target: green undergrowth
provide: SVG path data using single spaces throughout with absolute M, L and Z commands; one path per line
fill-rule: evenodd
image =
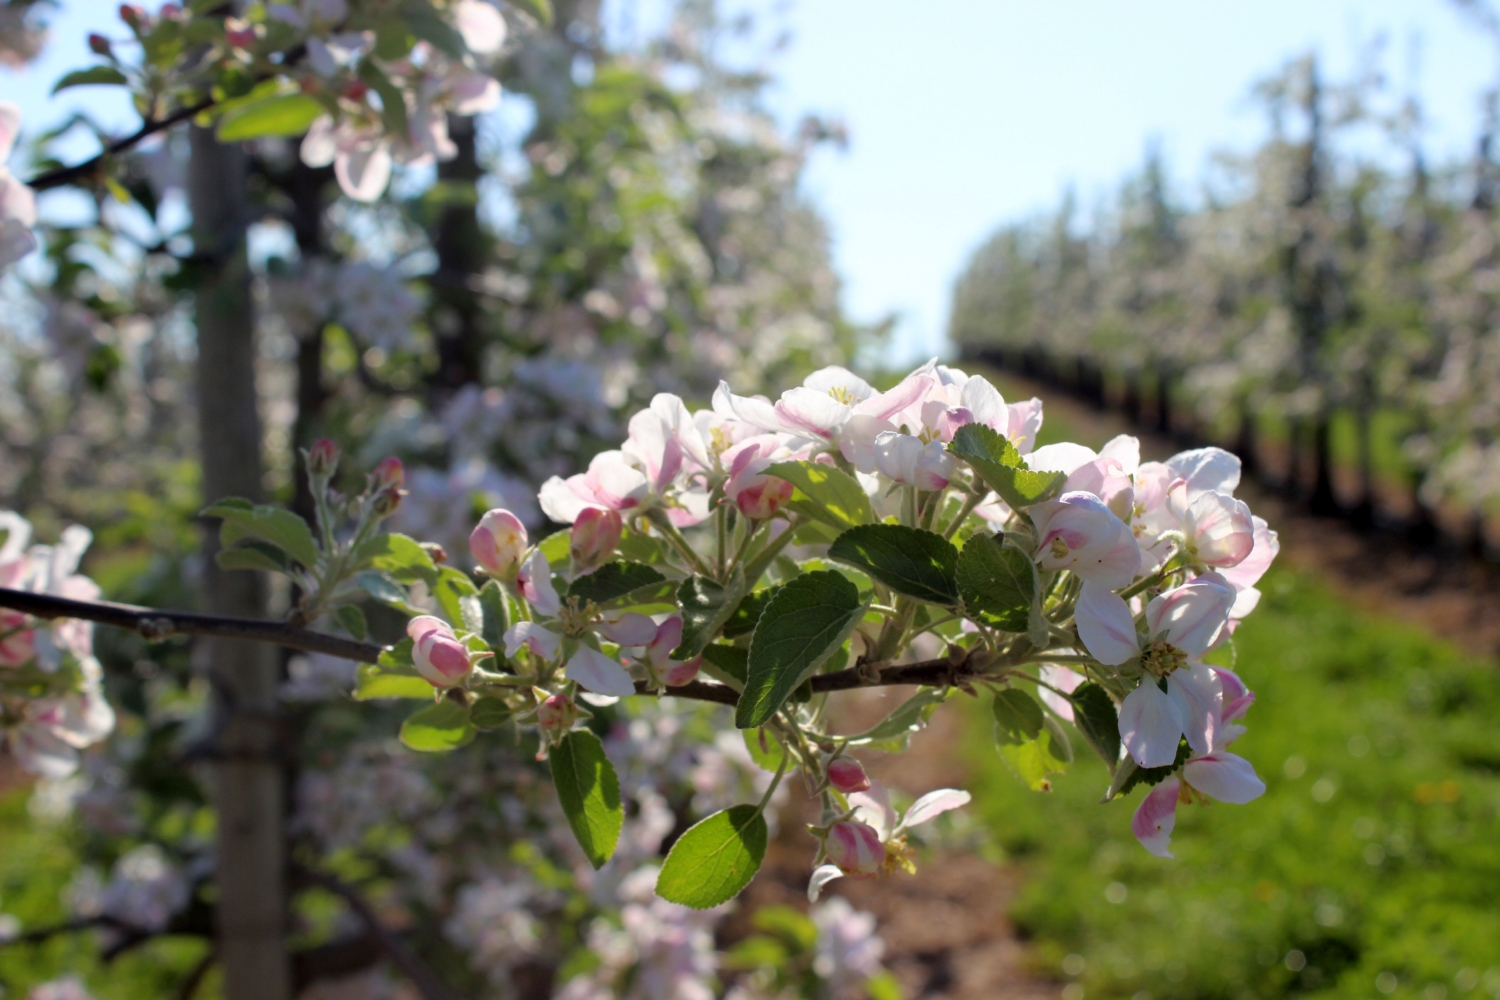
M 975 704 L 967 737 L 977 816 L 1027 877 L 1012 913 L 1042 972 L 1069 982 L 1067 1000 L 1089 998 L 1420 997 L 1424 1000 L 1500 996 L 1500 671 L 1421 631 L 1354 609 L 1312 576 L 1278 568 L 1263 581 L 1264 601 L 1235 636 L 1238 670 L 1259 697 L 1248 716 L 1249 733 L 1232 747 L 1251 761 L 1269 786 L 1265 797 L 1248 805 L 1180 806 L 1171 861 L 1150 856 L 1131 837 L 1130 818 L 1142 795 L 1099 806 L 1108 778 L 1101 762 L 1081 756 L 1047 794 L 1027 792 L 994 752 L 986 704 Z
M 58 934 L 39 944 L 11 943 L 0 947 L 0 997 L 24 998 L 36 984 L 65 975 L 78 976 L 97 1000 L 132 1000 L 175 997 L 183 980 L 204 954 L 202 941 L 178 937 L 161 937 L 124 953 L 108 964 L 101 962 L 94 931 Z M 0 796 L 0 912 L 19 920 L 21 932 L 57 927 L 70 919 L 65 900 L 71 888 L 77 861 L 68 824 L 57 826 L 35 820 L 28 815 L 29 789 L 17 789 Z M 195 995 L 201 1000 L 218 996 L 217 976 L 212 974 Z

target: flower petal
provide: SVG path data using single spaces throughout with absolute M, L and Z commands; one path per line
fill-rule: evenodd
M 1176 857 L 1169 849 L 1171 834 L 1175 826 L 1176 808 L 1180 785 L 1178 778 L 1170 777 L 1152 789 L 1137 809 L 1132 820 L 1132 831 L 1142 845 L 1152 854 L 1168 859 Z
M 971 801 L 971 795 L 967 791 L 945 788 L 926 793 L 914 802 L 908 810 L 897 828 L 897 832 L 929 821 L 944 812 L 963 807 Z
M 567 664 L 566 677 L 593 692 L 609 695 L 625 696 L 635 694 L 634 681 L 621 664 L 591 647 L 585 645 L 580 647 Z
M 1126 601 L 1107 586 L 1093 581 L 1085 581 L 1081 588 L 1075 614 L 1079 635 L 1090 654 L 1101 663 L 1112 666 L 1124 663 L 1140 654 L 1140 647 L 1133 619 Z
M 825 864 L 817 867 L 813 872 L 810 879 L 808 889 L 808 898 L 810 902 L 816 902 L 825 886 L 831 882 L 843 876 L 843 872 L 837 865 Z
M 1120 708 L 1119 727 L 1122 742 L 1140 767 L 1159 767 L 1171 765 L 1176 758 L 1179 742 L 1187 723 L 1182 705 L 1160 690 L 1154 678 L 1147 676 L 1124 700 Z
M 1267 790 L 1264 782 L 1256 775 L 1253 767 L 1247 760 L 1227 751 L 1219 751 L 1191 759 L 1183 766 L 1183 776 L 1191 786 L 1220 801 L 1232 804 L 1245 804 L 1261 796 Z

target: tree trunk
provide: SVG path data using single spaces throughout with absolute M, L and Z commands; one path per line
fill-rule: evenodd
M 454 159 L 438 165 L 439 178 L 450 185 L 450 201 L 442 210 L 431 237 L 439 261 L 438 280 L 432 283 L 432 316 L 439 362 L 436 384 L 450 390 L 481 380 L 483 337 L 479 297 L 467 284 L 483 270 L 489 243 L 477 217 L 477 182 L 482 173 L 477 157 L 475 124 L 473 118 L 453 116 L 449 118 L 450 137 L 459 151 Z
M 1323 410 L 1313 420 L 1311 446 L 1314 464 L 1312 489 L 1309 499 L 1309 508 L 1315 515 L 1332 516 L 1339 512 L 1340 506 L 1334 490 L 1331 448 L 1331 415 Z
M 273 647 L 217 639 L 206 641 L 206 668 L 214 693 L 213 799 L 216 811 L 216 957 L 222 968 L 225 1000 L 288 1000 L 289 970 L 285 944 L 285 876 L 282 773 L 276 761 L 278 667 Z M 220 145 L 209 130 L 193 128 L 188 182 L 196 252 L 208 267 L 197 293 L 198 355 L 197 391 L 203 491 L 208 502 L 227 495 L 259 499 L 261 488 L 261 438 L 254 373 L 256 357 L 250 283 L 244 236 L 248 215 L 245 155 L 239 145 Z M 214 612 L 262 618 L 266 611 L 262 577 L 245 571 L 220 572 L 210 558 L 206 564 L 208 602 Z M 205 547 L 211 555 L 218 542 L 211 534 Z
M 1295 500 L 1302 495 L 1302 465 L 1301 458 L 1305 425 L 1303 418 L 1294 416 L 1289 419 L 1287 429 L 1287 460 L 1285 478 L 1281 488 L 1289 499 Z
M 1156 397 L 1156 405 L 1157 431 L 1164 435 L 1170 435 L 1173 428 L 1173 420 L 1171 400 L 1171 392 L 1172 374 L 1164 367 L 1160 367 L 1157 372 Z
M 1126 371 L 1123 377 L 1124 383 L 1122 399 L 1122 409 L 1125 417 L 1133 429 L 1138 428 L 1141 422 L 1142 413 L 1140 387 L 1140 375 L 1138 369 L 1131 368 Z
M 300 457 L 299 449 L 308 447 L 315 438 L 329 393 L 322 380 L 323 332 L 320 325 L 317 329 L 292 331 L 299 339 L 296 365 L 297 381 L 297 411 L 292 435 L 293 511 L 311 522 L 315 513 L 315 505 Z M 291 223 L 303 262 L 322 256 L 326 248 L 323 220 L 324 202 L 323 191 L 332 180 L 332 168 L 314 168 L 304 165 L 297 159 L 287 183 L 287 192 L 293 204 Z

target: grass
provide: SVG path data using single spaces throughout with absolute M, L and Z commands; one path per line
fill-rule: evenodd
M 1500 677 L 1492 663 L 1475 662 L 1425 633 L 1356 611 L 1308 575 L 1280 569 L 1266 578 L 1264 603 L 1236 635 L 1239 671 L 1260 697 L 1249 715 L 1249 734 L 1235 745 L 1267 782 L 1268 794 L 1247 806 L 1182 807 L 1174 838 L 1175 862 L 1156 859 L 1133 842 L 1128 823 L 1140 795 L 1105 807 L 1096 803 L 1108 780 L 1102 763 L 1081 757 L 1044 796 L 1022 790 L 989 745 L 989 727 L 977 710 L 967 746 L 977 770 L 975 807 L 999 844 L 1029 875 L 1013 915 L 1046 969 L 1080 984 L 1088 997 L 1185 998 L 1422 996 L 1425 1000 L 1500 994 Z

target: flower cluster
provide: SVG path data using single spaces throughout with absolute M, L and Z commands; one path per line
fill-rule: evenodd
M 296 274 L 273 277 L 267 283 L 267 304 L 280 316 L 293 336 L 304 337 L 335 321 L 344 327 L 365 346 L 377 347 L 388 353 L 409 345 L 413 325 L 419 313 L 419 300 L 409 291 L 401 275 L 391 268 L 381 268 L 362 261 L 331 262 L 314 256 Z
M 114 729 L 115 716 L 102 691 L 102 668 L 92 651 L 92 623 L 72 618 L 41 622 L 16 611 L 0 609 L 0 731 L 14 756 L 27 770 L 51 778 L 67 777 L 78 767 L 78 751 L 103 739 Z M 0 530 L 6 533 L 0 548 L 0 587 L 81 600 L 95 600 L 101 592 L 94 582 L 75 571 L 93 536 L 87 529 L 76 525 L 64 530 L 57 545 L 29 545 L 33 527 L 15 512 L 0 511 Z
M 1153 785 L 1133 825 L 1147 849 L 1166 854 L 1174 804 L 1206 797 L 1243 804 L 1265 790 L 1247 761 L 1227 751 L 1254 696 L 1232 671 L 1207 660 L 1258 602 L 1256 584 L 1277 554 L 1277 536 L 1236 497 L 1239 460 L 1214 447 L 1143 463 L 1135 438 L 1117 437 L 1098 451 L 1071 442 L 1034 446 L 1043 421 L 1040 401 L 1007 402 L 986 378 L 929 362 L 883 392 L 843 368 L 824 368 L 778 399 L 739 395 L 721 383 L 710 408 L 692 412 L 679 397 L 663 393 L 630 419 L 624 444 L 596 456 L 584 473 L 543 483 L 538 500 L 545 514 L 569 527 L 534 544 L 522 518 L 506 508 L 488 511 L 470 533 L 469 553 L 489 583 L 475 591 L 476 614 L 411 619 L 410 669 L 442 697 L 412 719 L 458 726 L 490 702 L 537 731 L 538 759 L 566 757 L 555 776 L 570 823 L 595 865 L 613 852 L 567 777 L 590 758 L 589 711 L 638 694 L 671 693 L 730 703 L 759 763 L 777 776 L 799 771 L 822 802 L 810 895 L 837 876 L 867 878 L 915 868 L 907 832 L 970 799 L 955 788 L 929 792 L 899 818 L 854 755 L 861 748 L 900 749 L 953 689 L 992 690 L 1000 751 L 1024 782 L 1038 789 L 1071 758 L 1067 723 L 1100 754 L 1112 773 L 1110 797 Z M 713 850 L 716 824 L 731 824 L 750 855 L 764 802 L 714 812 L 678 842 L 656 881 L 657 892 L 671 902 L 709 908 L 733 896 L 743 884 L 704 886 L 683 875 L 695 850 Z M 925 686 L 884 722 L 863 734 L 833 732 L 824 703 L 838 689 L 882 682 L 888 669 Z M 935 644 L 947 655 L 909 667 L 913 648 Z
M 9 102 L 0 102 L 0 274 L 36 248 L 37 242 L 30 228 L 36 224 L 36 214 L 34 194 L 28 186 L 12 175 L 6 165 L 20 130 L 21 112 L 17 106 Z

